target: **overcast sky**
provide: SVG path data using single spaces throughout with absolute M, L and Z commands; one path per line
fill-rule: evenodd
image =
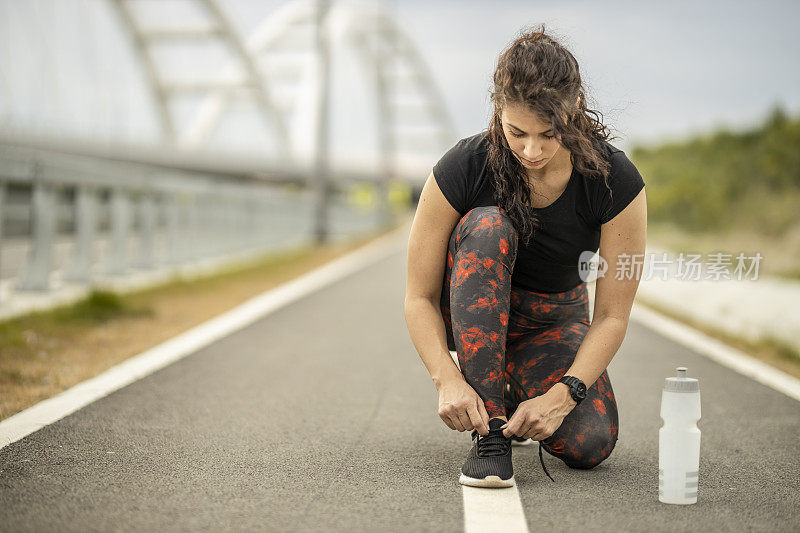
M 455 123 L 455 140 L 485 129 L 489 115 L 489 80 L 498 56 L 522 26 L 543 23 L 578 58 L 591 105 L 603 113 L 606 122 L 621 139 L 614 143 L 625 150 L 637 143 L 652 143 L 710 130 L 719 126 L 746 127 L 762 119 L 773 105 L 780 104 L 790 113 L 800 113 L 800 38 L 800 1 L 676 1 L 652 3 L 611 1 L 539 1 L 393 0 L 385 4 L 423 55 Z M 157 124 L 137 60 L 107 0 L 0 0 L 0 126 L 79 136 L 141 142 L 157 139 Z M 334 64 L 333 158 L 368 157 L 376 148 L 374 98 L 362 66 L 341 47 Z M 248 36 L 260 23 L 283 7 L 285 2 L 254 0 L 220 0 L 242 35 Z M 298 154 L 311 145 L 309 104 L 300 107 L 292 123 L 292 142 Z M 247 130 L 246 113 L 224 128 L 222 137 Z M 181 20 L 179 9 L 157 17 L 158 21 Z M 151 6 L 164 6 L 168 0 L 160 0 Z M 311 95 L 310 91 L 297 90 L 297 95 Z
M 597 106 L 627 141 L 652 141 L 714 127 L 719 124 L 746 125 L 758 120 L 776 101 L 795 111 L 800 110 L 800 32 L 800 2 L 704 1 L 635 2 L 551 1 L 464 2 L 460 1 L 427 2 L 406 0 L 397 3 L 401 20 L 424 47 L 459 118 L 459 130 L 466 133 L 484 123 L 488 77 L 500 52 L 521 25 L 543 22 L 558 35 L 579 61 L 584 79 Z

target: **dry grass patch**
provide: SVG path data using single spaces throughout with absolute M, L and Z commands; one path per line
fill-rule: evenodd
M 759 264 L 759 275 L 768 275 L 796 280 L 800 280 L 800 225 L 796 225 L 782 236 L 767 236 L 755 229 L 736 229 L 726 233 L 690 233 L 673 225 L 648 222 L 648 242 L 663 246 L 677 253 L 701 253 L 705 258 L 708 253 L 720 252 L 733 254 L 734 259 L 740 251 L 746 256 L 754 256 L 756 252 L 760 252 L 762 257 Z

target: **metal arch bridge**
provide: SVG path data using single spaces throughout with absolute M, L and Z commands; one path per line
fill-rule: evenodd
M 196 149 L 205 145 L 232 102 L 243 99 L 255 104 L 265 127 L 274 130 L 277 154 L 289 154 L 290 121 L 301 103 L 294 97 L 301 82 L 311 76 L 316 80 L 315 102 L 311 102 L 316 111 L 315 142 L 318 172 L 324 171 L 328 152 L 329 88 L 332 42 L 337 37 L 351 47 L 360 61 L 366 80 L 377 96 L 379 146 L 382 176 L 395 175 L 393 162 L 401 151 L 422 144 L 444 148 L 454 139 L 453 126 L 441 96 L 422 56 L 408 37 L 379 3 L 350 1 L 298 0 L 287 4 L 265 20 L 246 38 L 241 38 L 217 0 L 191 0 L 207 21 L 203 28 L 148 28 L 136 14 L 137 0 L 109 0 L 128 29 L 154 99 L 164 139 L 182 148 Z M 203 44 L 210 42 L 225 43 L 235 59 L 218 75 L 219 79 L 202 82 L 169 80 L 159 66 L 155 46 L 177 42 Z M 188 94 L 203 95 L 203 103 L 190 124 L 179 125 L 171 110 L 173 101 Z M 334 35 L 333 19 L 339 20 L 339 35 Z
M 381 4 L 350 1 L 332 3 L 328 0 L 298 0 L 287 4 L 261 23 L 247 39 L 240 38 L 217 0 L 191 0 L 208 19 L 207 27 L 200 28 L 148 29 L 135 14 L 136 0 L 109 0 L 116 8 L 129 31 L 155 101 L 162 132 L 167 140 L 175 141 L 184 146 L 195 147 L 206 141 L 231 101 L 238 98 L 250 98 L 257 103 L 266 126 L 276 128 L 280 143 L 288 138 L 288 122 L 296 102 L 279 96 L 292 93 L 304 74 L 327 66 L 331 38 L 331 19 L 338 16 L 346 20 L 342 37 L 354 47 L 377 94 L 379 105 L 379 130 L 385 138 L 386 151 L 392 151 L 402 140 L 402 117 L 408 117 L 409 100 L 396 100 L 398 85 L 419 96 L 417 108 L 427 113 L 411 116 L 421 122 L 431 122 L 433 139 L 444 146 L 453 138 L 453 128 L 442 98 L 433 81 L 423 57 Z M 155 46 L 167 42 L 189 40 L 198 43 L 217 41 L 226 43 L 242 67 L 236 79 L 230 79 L 236 69 L 230 64 L 219 80 L 199 83 L 174 81 L 165 78 L 153 51 Z M 170 110 L 171 100 L 185 93 L 200 93 L 206 96 L 203 106 L 192 124 L 180 131 Z M 309 50 L 318 61 L 299 61 L 295 54 Z
M 444 150 L 455 139 L 454 128 L 442 97 L 420 52 L 381 2 L 349 0 L 297 0 L 289 2 L 263 20 L 248 37 L 240 36 L 220 0 L 185 0 L 203 24 L 154 25 L 146 17 L 147 2 L 136 0 L 104 0 L 115 10 L 129 36 L 151 95 L 161 135 L 160 146 L 116 146 L 111 144 L 0 133 L 0 143 L 22 145 L 115 160 L 157 164 L 164 167 L 218 175 L 255 176 L 265 180 L 303 182 L 311 186 L 315 205 L 315 233 L 319 242 L 324 241 L 330 179 L 375 181 L 378 187 L 379 211 L 388 217 L 387 184 L 392 177 L 419 183 L 425 177 L 401 175 L 398 165 L 401 155 L 422 147 Z M 330 166 L 328 130 L 331 102 L 330 88 L 333 42 L 340 42 L 355 53 L 368 87 L 377 96 L 378 170 L 372 173 Z M 224 153 L 209 155 L 211 137 L 234 104 L 243 102 L 254 105 L 262 126 L 274 142 L 275 157 L 225 157 Z M 229 53 L 230 63 L 209 79 L 170 79 L 157 51 L 162 47 L 179 46 L 201 49 L 209 44 L 222 45 Z M 314 164 L 310 166 L 292 155 L 290 130 L 300 105 L 314 108 Z M 175 112 L 178 101 L 187 97 L 200 98 L 202 103 L 190 121 L 181 121 Z M 300 101 L 298 88 L 309 80 L 314 81 L 314 102 Z

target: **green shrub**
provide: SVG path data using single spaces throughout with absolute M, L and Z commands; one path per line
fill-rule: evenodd
M 136 308 L 127 303 L 121 296 L 111 291 L 94 289 L 83 299 L 69 306 L 57 309 L 54 313 L 55 319 L 60 322 L 86 321 L 91 322 L 105 322 L 111 319 L 123 316 L 136 316 L 153 314 L 150 308 Z

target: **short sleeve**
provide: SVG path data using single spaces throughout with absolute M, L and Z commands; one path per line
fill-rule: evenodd
M 600 223 L 603 224 L 611 220 L 628 206 L 639 193 L 645 185 L 644 181 L 638 170 L 623 151 L 618 151 L 611 154 L 611 172 L 609 179 L 610 192 L 601 179 L 600 184 L 603 191 L 600 201 L 599 218 Z
M 463 138 L 449 149 L 433 167 L 434 177 L 442 193 L 455 210 L 463 216 L 467 211 L 469 186 L 471 155 L 465 146 Z

